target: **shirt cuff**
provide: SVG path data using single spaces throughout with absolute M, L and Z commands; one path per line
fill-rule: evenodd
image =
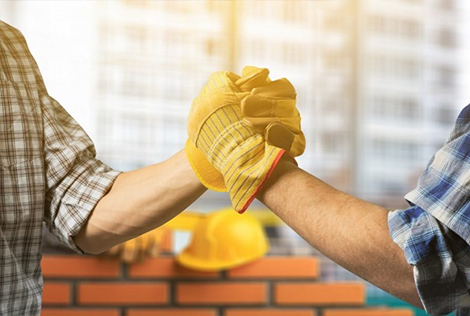
M 52 224 L 51 230 L 59 239 L 64 244 L 76 252 L 81 254 L 85 253 L 74 242 L 73 237 L 77 235 L 86 223 L 93 210 L 102 197 L 108 193 L 112 186 L 116 178 L 121 172 L 113 170 L 97 159 L 89 159 L 81 162 L 73 171 L 78 175 L 75 181 L 68 189 L 57 212 Z
M 405 210 L 397 210 L 389 213 L 388 220 L 390 235 L 395 243 L 403 250 L 407 261 L 414 269 L 414 278 L 418 293 L 426 312 L 432 315 L 443 315 L 455 311 L 467 310 L 470 305 L 470 296 L 468 292 L 468 286 L 470 279 L 470 272 L 466 274 L 470 261 L 470 248 L 466 242 L 424 210 L 417 206 L 413 206 Z

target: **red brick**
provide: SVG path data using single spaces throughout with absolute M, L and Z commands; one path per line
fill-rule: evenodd
M 50 304 L 65 305 L 70 304 L 71 300 L 71 285 L 67 283 L 59 282 L 45 282 L 43 290 L 43 304 Z
M 218 278 L 219 273 L 215 272 L 204 272 L 185 268 L 177 264 L 173 257 L 162 257 L 158 258 L 149 259 L 144 262 L 130 265 L 129 275 L 134 278 L 213 278 L 211 279 Z
M 91 315 L 96 316 L 120 316 L 120 310 L 116 309 L 56 309 L 46 308 L 41 310 L 41 316 L 87 316 Z
M 45 277 L 84 278 L 82 277 L 91 278 L 112 278 L 120 276 L 120 265 L 118 260 L 92 257 L 64 256 L 54 256 L 48 255 L 43 257 L 41 264 L 44 278 Z
M 241 266 L 228 271 L 228 277 L 233 278 L 298 278 L 304 279 L 309 278 L 314 278 L 318 277 L 318 259 L 311 257 L 268 257 L 263 259 L 252 262 L 252 263 Z
M 176 286 L 176 299 L 178 303 L 183 304 L 205 305 L 212 304 L 217 305 L 232 304 L 236 305 L 255 304 L 266 304 L 267 287 L 264 283 L 242 282 L 207 283 L 198 282 L 194 282 L 190 283 L 181 283 Z
M 310 309 L 227 309 L 223 316 L 315 316 L 316 312 Z
M 412 316 L 415 314 L 411 310 L 399 309 L 378 309 L 374 308 L 374 309 L 331 309 L 323 311 L 323 316 Z
M 365 303 L 365 285 L 361 283 L 333 283 L 329 284 L 301 283 L 281 283 L 275 285 L 274 297 L 276 304 L 283 305 L 361 305 Z
M 166 304 L 168 301 L 168 285 L 163 283 L 126 283 L 102 282 L 90 283 L 86 282 L 78 285 L 77 291 L 79 304 L 86 305 L 133 305 Z
M 217 311 L 213 309 L 198 309 L 176 308 L 169 308 L 165 309 L 144 309 L 146 310 L 141 309 L 129 310 L 125 316 L 218 316 Z

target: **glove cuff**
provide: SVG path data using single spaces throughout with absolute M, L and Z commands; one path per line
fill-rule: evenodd
M 263 135 L 256 135 L 244 144 L 249 144 L 249 147 L 241 148 L 233 155 L 222 172 L 224 176 L 226 186 L 229 192 L 233 207 L 237 212 L 242 213 L 248 208 L 265 181 L 270 175 L 276 166 L 285 151 L 284 149 L 269 145 L 264 140 Z
M 188 160 L 193 170 L 200 181 L 205 187 L 211 190 L 219 192 L 227 192 L 225 185 L 224 179 L 221 173 L 211 165 L 207 159 L 203 154 L 193 143 L 189 138 L 186 142 L 184 149 Z

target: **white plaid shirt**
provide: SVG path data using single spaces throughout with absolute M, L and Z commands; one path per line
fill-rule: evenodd
M 81 252 L 74 243 L 72 237 L 79 232 L 96 204 L 110 188 L 114 180 L 119 173 L 111 169 L 95 158 L 95 151 L 92 141 L 72 117 L 48 94 L 41 75 L 21 33 L 0 20 L 0 315 L 40 315 L 42 288 L 42 279 L 40 266 L 41 252 L 42 223 L 45 222 L 51 232 L 65 244 L 76 251 Z

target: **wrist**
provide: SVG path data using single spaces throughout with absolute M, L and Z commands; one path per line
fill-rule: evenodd
M 292 175 L 294 173 L 300 170 L 292 156 L 287 153 L 285 153 L 281 158 L 269 177 L 266 181 L 263 186 L 260 190 L 258 196 L 257 194 L 257 199 L 264 203 L 268 196 L 272 193 L 276 193 L 276 187 L 280 186 L 282 182 L 286 182 Z

